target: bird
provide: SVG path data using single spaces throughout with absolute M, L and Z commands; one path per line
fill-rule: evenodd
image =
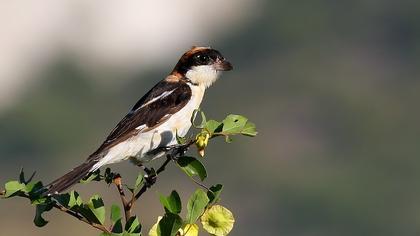
M 199 108 L 207 88 L 215 82 L 223 71 L 229 71 L 233 69 L 232 64 L 222 56 L 220 52 L 210 47 L 202 47 L 194 46 L 183 54 L 169 75 L 160 81 L 145 94 L 119 122 L 96 151 L 89 155 L 85 161 L 66 174 L 45 186 L 44 194 L 49 196 L 63 192 L 91 173 L 106 165 L 120 162 L 126 160 L 130 160 L 138 166 L 165 155 L 165 151 L 160 151 L 162 148 L 177 144 L 176 136 L 186 136 L 192 124 L 190 120 L 195 110 Z

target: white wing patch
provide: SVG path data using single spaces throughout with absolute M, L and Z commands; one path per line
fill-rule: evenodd
M 142 130 L 147 127 L 144 123 L 143 125 L 141 125 L 135 128 L 137 130 Z
M 139 109 L 140 109 L 160 99 L 162 99 L 168 96 L 173 93 L 176 89 L 174 89 L 170 91 L 166 91 L 164 92 L 160 95 L 159 96 L 152 99 L 146 103 L 142 105 Z

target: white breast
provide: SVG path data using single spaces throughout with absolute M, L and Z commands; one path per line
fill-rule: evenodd
M 193 111 L 199 107 L 203 98 L 205 90 L 205 86 L 198 86 L 190 85 L 192 92 L 192 96 L 189 102 L 179 111 L 174 114 L 165 122 L 154 129 L 146 132 L 141 132 L 137 135 L 130 138 L 112 147 L 108 152 L 98 163 L 94 165 L 91 171 L 98 169 L 103 165 L 119 162 L 123 160 L 130 159 L 134 160 L 137 164 L 146 162 L 165 154 L 163 153 L 158 156 L 154 156 L 146 155 L 146 153 L 158 147 L 162 147 L 176 144 L 176 132 L 180 136 L 185 136 L 191 126 L 190 118 L 191 118 Z

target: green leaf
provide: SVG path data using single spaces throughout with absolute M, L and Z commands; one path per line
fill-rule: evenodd
M 209 198 L 208 198 L 206 193 L 201 189 L 197 189 L 194 193 L 190 198 L 187 205 L 187 214 L 186 221 L 191 224 L 195 223 L 197 220 L 203 213 L 205 209 L 209 202 Z
M 186 137 L 182 137 L 178 135 L 178 130 L 176 130 L 176 139 L 178 144 L 185 144 L 187 142 L 187 138 Z
M 199 109 L 195 109 L 193 113 L 191 118 L 191 122 L 193 127 L 196 128 L 200 129 L 205 127 L 206 123 L 206 118 L 204 112 Z M 200 112 L 201 118 L 201 123 L 199 125 L 195 124 L 195 120 L 198 112 L 199 114 Z
M 230 114 L 232 115 L 228 115 L 223 121 L 223 127 L 222 132 L 228 135 L 229 134 L 236 134 L 241 132 L 245 126 L 247 122 L 248 119 L 245 117 L 240 115 L 236 115 Z
M 33 172 L 31 176 L 30 176 L 28 180 L 26 180 L 24 171 L 23 166 L 20 170 L 19 177 L 19 182 L 24 184 L 28 184 L 26 183 L 31 182 L 36 173 L 37 172 Z
M 135 183 L 135 189 L 137 190 L 143 182 L 144 178 L 142 173 L 140 172 L 137 177 Z
M 60 194 L 56 196 L 54 196 L 54 199 L 58 201 L 59 203 L 67 208 L 77 207 L 78 206 L 82 206 L 83 202 L 81 198 L 77 192 L 75 191 L 71 191 L 70 193 Z
M 40 190 L 43 188 L 43 185 L 41 181 L 37 181 L 39 182 L 31 182 L 27 184 L 26 185 L 24 191 L 24 192 L 29 194 L 33 196 L 35 195 L 39 195 Z
M 129 233 L 141 233 L 141 224 L 140 224 L 138 219 L 137 216 L 132 216 L 127 222 L 125 226 L 125 231 L 127 231 Z
M 223 128 L 223 123 L 219 122 L 215 120 L 208 120 L 206 123 L 205 127 L 204 128 L 212 134 L 217 132 L 221 132 Z
M 74 206 L 81 206 L 83 203 L 83 201 L 79 195 L 76 191 L 71 191 L 69 195 L 70 195 L 69 201 L 68 203 L 68 207 L 70 207 L 70 208 Z
M 157 234 L 161 236 L 175 236 L 182 225 L 182 219 L 179 215 L 170 213 L 166 213 L 160 221 L 159 221 L 157 229 Z
M 165 208 L 165 209 L 174 214 L 179 214 L 181 211 L 181 200 L 177 192 L 176 191 L 172 191 L 170 195 L 167 197 L 160 195 L 160 201 Z
M 104 224 L 105 220 L 105 211 L 106 213 L 105 207 L 103 201 L 100 197 L 99 195 L 95 195 L 91 197 L 88 204 L 87 205 L 88 207 L 92 212 L 100 223 L 100 224 Z
M 43 197 L 39 198 L 38 198 L 31 200 L 31 204 L 33 205 L 37 205 L 46 203 L 48 199 L 49 198 Z
M 213 204 L 215 203 L 219 200 L 222 189 L 223 189 L 223 185 L 219 184 L 217 184 L 215 185 L 210 187 L 209 191 L 207 191 L 207 195 L 209 199 L 209 204 Z
M 26 182 L 25 177 L 23 166 L 20 171 L 19 178 L 19 182 L 21 183 L 25 183 Z
M 244 135 L 253 137 L 257 135 L 258 132 L 256 131 L 256 127 L 254 123 L 248 121 L 240 133 Z
M 89 204 L 84 204 L 81 206 L 75 206 L 71 209 L 75 211 L 76 211 L 82 215 L 89 221 L 99 224 L 101 224 L 101 223 L 93 212 L 92 209 L 89 208 Z
M 17 181 L 10 181 L 5 184 L 5 190 L 6 192 L 4 196 L 6 198 L 14 196 L 20 193 L 25 190 L 25 186 L 26 187 L 24 183 L 21 183 Z
M 45 226 L 48 222 L 42 216 L 43 213 L 47 211 L 49 211 L 53 208 L 52 204 L 38 204 L 40 205 L 36 205 L 36 212 L 34 220 L 34 224 L 39 227 L 41 227 Z
M 70 195 L 69 193 L 65 193 L 63 194 L 55 195 L 54 198 L 59 204 L 67 208 L 71 208 L 69 207 Z
M 118 220 L 122 218 L 121 216 L 121 212 L 119 206 L 118 206 L 114 204 L 113 203 L 111 207 L 111 211 L 110 218 L 112 223 L 115 224 Z
M 115 175 L 113 172 L 112 173 L 110 168 L 106 168 L 104 175 L 105 182 L 108 184 L 112 184 L 114 179 Z
M 207 176 L 207 174 L 206 170 L 204 166 L 200 161 L 193 157 L 185 156 L 181 156 L 177 161 L 177 162 L 179 166 L 188 176 L 192 177 L 198 175 L 202 182 Z
M 113 225 L 112 230 L 111 230 L 113 234 L 111 235 L 122 235 L 123 231 L 124 231 L 123 228 L 121 220 L 123 219 L 120 218 L 114 222 Z
M 99 181 L 101 180 L 100 171 L 99 169 L 95 171 L 90 173 L 89 175 L 85 177 L 81 180 L 79 182 L 83 184 L 86 184 L 91 182 L 92 181 Z

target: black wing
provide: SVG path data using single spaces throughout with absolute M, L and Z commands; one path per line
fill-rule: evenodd
M 152 129 L 158 126 L 170 118 L 170 116 L 180 110 L 187 104 L 191 97 L 191 90 L 187 83 L 180 80 L 174 82 L 163 80 L 157 84 L 135 104 L 131 111 L 123 118 L 111 132 L 102 145 L 90 157 L 94 157 L 113 146 L 133 136 L 140 132 Z M 145 127 L 141 129 L 135 129 L 143 125 L 145 125 Z

